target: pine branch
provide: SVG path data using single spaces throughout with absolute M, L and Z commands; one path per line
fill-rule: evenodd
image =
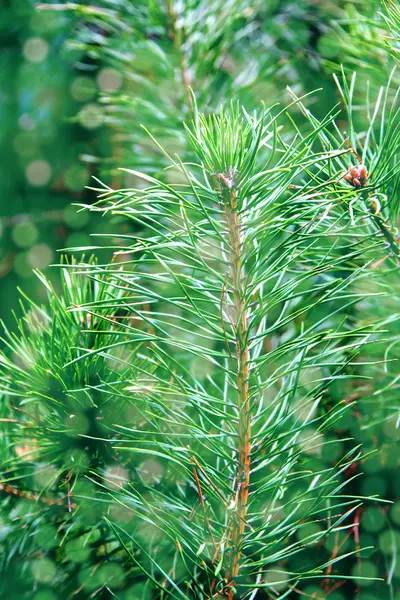
M 172 165 L 184 175 L 187 183 L 175 186 L 133 170 L 133 174 L 147 181 L 147 189 L 105 191 L 91 210 L 123 216 L 138 224 L 143 233 L 133 239 L 128 234 L 117 251 L 129 256 L 123 271 L 110 267 L 81 267 L 91 278 L 111 277 L 110 285 L 123 287 L 133 300 L 124 303 L 136 318 L 121 328 L 118 334 L 142 345 L 143 376 L 151 363 L 153 383 L 143 396 L 139 379 L 128 387 L 149 423 L 147 430 L 117 426 L 127 438 L 114 449 L 163 461 L 166 470 L 179 463 L 189 487 L 195 491 L 195 502 L 177 493 L 148 492 L 151 501 L 145 500 L 140 486 L 135 486 L 121 498 L 125 506 L 134 506 L 136 514 L 162 531 L 174 546 L 194 587 L 202 598 L 251 594 L 247 576 L 261 588 L 261 569 L 301 551 L 300 543 L 287 540 L 288 532 L 303 527 L 303 519 L 321 519 L 329 498 L 335 514 L 329 532 L 333 531 L 353 512 L 341 491 L 345 483 L 336 482 L 361 456 L 352 450 L 336 466 L 317 473 L 301 469 L 301 438 L 313 426 L 310 443 L 345 406 L 332 408 L 332 415 L 312 416 L 333 380 L 352 376 L 345 371 L 375 328 L 371 323 L 356 331 L 340 317 L 341 311 L 362 298 L 350 286 L 366 277 L 367 258 L 376 246 L 357 220 L 357 243 L 349 245 L 348 218 L 334 165 L 351 150 L 343 148 L 313 151 L 321 130 L 329 125 L 330 119 L 296 144 L 286 144 L 270 111 L 260 119 L 232 105 L 228 111 L 208 118 L 196 113 L 188 135 L 200 163 L 186 165 L 175 159 Z M 292 406 L 303 395 L 302 379 L 306 371 L 319 365 L 328 371 L 305 395 L 315 407 L 304 420 L 296 418 Z M 302 492 L 283 503 L 288 516 L 276 525 L 267 523 L 261 504 L 268 498 L 268 523 L 277 502 L 297 483 L 302 481 Z M 265 340 L 291 325 L 297 334 L 265 351 Z M 204 381 L 192 371 L 196 359 L 208 364 L 215 373 Z M 315 323 L 310 313 L 324 303 L 335 309 Z M 174 411 L 165 399 L 172 395 L 179 398 L 180 408 Z M 172 585 L 160 564 L 164 586 Z M 137 326 L 144 319 L 151 334 Z M 100 304 L 89 309 L 100 316 Z M 304 572 L 292 576 L 293 582 L 305 576 Z M 107 306 L 118 310 L 120 299 Z M 264 394 L 272 395 L 269 403 L 264 404 Z M 173 583 L 182 589 L 184 578 Z M 340 270 L 349 275 L 334 276 Z M 151 558 L 158 565 L 157 552 Z
M 368 127 L 366 131 L 357 131 L 354 122 L 354 110 L 356 74 L 351 77 L 350 84 L 342 68 L 342 82 L 334 76 L 347 116 L 349 133 L 347 138 L 341 131 L 331 115 L 332 132 L 323 128 L 323 123 L 315 117 L 293 93 L 289 88 L 289 91 L 318 135 L 324 149 L 331 150 L 347 147 L 356 159 L 357 164 L 346 165 L 341 157 L 337 158 L 338 167 L 342 169 L 338 182 L 349 185 L 347 202 L 351 216 L 354 208 L 358 203 L 358 211 L 363 206 L 369 220 L 380 232 L 395 257 L 399 257 L 399 242 L 391 222 L 399 210 L 397 196 L 400 183 L 399 172 L 397 167 L 399 159 L 400 122 L 399 89 L 393 91 L 393 101 L 389 101 L 392 83 L 393 70 L 386 87 L 379 90 L 375 103 L 371 101 L 368 90 L 367 95 L 368 117 Z M 325 170 L 325 177 L 331 177 L 331 170 Z
M 249 391 L 249 321 L 245 299 L 247 294 L 244 288 L 244 281 L 242 251 L 242 238 L 240 218 L 238 212 L 238 205 L 237 192 L 235 188 L 235 175 L 219 173 L 218 178 L 221 183 L 221 196 L 225 212 L 226 225 L 229 244 L 229 265 L 232 290 L 232 309 L 237 321 L 234 327 L 237 363 L 238 414 L 239 414 L 237 449 L 238 462 L 237 473 L 235 477 L 236 487 L 234 491 L 235 501 L 235 511 L 232 522 L 228 525 L 229 532 L 232 542 L 231 559 L 231 565 L 226 575 L 229 588 L 228 595 L 229 600 L 233 599 L 235 578 L 239 575 L 241 551 L 246 520 L 250 481 L 251 439 L 251 403 Z

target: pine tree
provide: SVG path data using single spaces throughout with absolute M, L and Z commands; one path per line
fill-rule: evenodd
M 290 86 L 288 108 L 269 103 L 256 113 L 227 98 L 242 96 L 237 76 L 220 81 L 221 58 L 241 50 L 241 32 L 253 32 L 267 10 L 261 2 L 248 10 L 247 2 L 214 3 L 210 22 L 204 20 L 204 3 L 171 4 L 109 7 L 77 7 L 84 21 L 76 33 L 84 51 L 123 62 L 139 50 L 159 68 L 157 81 L 135 73 L 133 80 L 147 86 L 141 96 L 103 98 L 116 136 L 125 135 L 139 153 L 132 168 L 112 172 L 112 185 L 99 184 L 97 203 L 84 207 L 102 215 L 117 232 L 103 236 L 86 253 L 107 248 L 111 260 L 71 259 L 61 265 L 62 294 L 41 273 L 37 274 L 49 298 L 45 307 L 23 298 L 17 333 L 6 333 L 2 355 L 2 471 L 1 482 L 4 547 L 2 566 L 19 582 L 2 581 L 3 595 L 40 600 L 62 597 L 175 598 L 354 598 L 365 585 L 384 598 L 395 594 L 397 529 L 385 527 L 387 506 L 379 477 L 359 478 L 360 468 L 370 473 L 394 465 L 387 440 L 396 434 L 397 273 L 399 249 L 395 225 L 398 209 L 400 123 L 396 71 L 381 90 L 373 84 L 362 101 L 362 85 L 344 69 L 335 79 L 343 109 L 323 110 L 324 99 Z M 122 106 L 144 107 L 148 132 L 138 129 Z M 395 33 L 381 43 L 387 74 L 397 47 Z M 379 20 L 396 30 L 397 9 L 391 2 Z M 172 74 L 179 86 L 169 95 L 159 93 L 162 79 L 167 90 Z M 384 565 L 370 555 L 376 544 L 371 535 L 377 534 Z M 134 157 L 116 153 L 111 160 L 126 166 Z M 108 43 L 117 29 L 124 52 Z M 398 506 L 390 508 L 390 522 L 398 525 Z M 129 39 L 134 23 L 140 39 Z M 381 453 L 367 456 L 381 442 Z

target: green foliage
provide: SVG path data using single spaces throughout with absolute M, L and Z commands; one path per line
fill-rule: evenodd
M 163 2 L 102 0 L 95 5 L 66 3 L 2 8 L 6 47 L 18 40 L 19 54 L 6 53 L 4 81 L 16 70 L 20 77 L 9 98 L 21 97 L 18 132 L 13 131 L 9 101 L 2 144 L 7 160 L 9 138 L 19 158 L 3 171 L 10 195 L 17 198 L 1 216 L 3 252 L 0 274 L 9 290 L 13 272 L 28 279 L 33 267 L 46 268 L 59 245 L 73 247 L 76 257 L 62 263 L 59 282 L 39 273 L 22 297 L 13 327 L 6 313 L 0 365 L 1 406 L 0 555 L 2 596 L 23 599 L 91 598 L 150 599 L 179 598 L 357 598 L 361 600 L 398 597 L 398 509 L 381 498 L 397 500 L 400 489 L 393 474 L 398 462 L 398 313 L 399 77 L 393 66 L 398 54 L 398 9 L 394 3 L 247 2 L 243 0 Z M 53 80 L 66 93 L 58 107 L 41 95 L 43 82 Z M 90 177 L 100 169 L 105 183 L 84 191 Z M 98 259 L 84 262 L 89 246 Z M 13 193 L 24 176 L 24 193 Z M 71 201 L 91 210 L 80 212 Z
M 126 452 L 150 454 L 180 466 L 179 479 L 190 480 L 192 468 L 199 496 L 196 501 L 178 488 L 167 495 L 132 485 L 128 493 L 124 490 L 120 501 L 164 534 L 165 543 L 157 549 L 136 544 L 135 535 L 110 524 L 133 559 L 137 548 L 154 568 L 153 582 L 174 596 L 209 598 L 216 592 L 231 595 L 233 586 L 242 597 L 251 597 L 254 587 L 260 590 L 278 585 L 275 574 L 270 582 L 263 580 L 264 569 L 282 570 L 285 560 L 319 541 L 324 534 L 352 526 L 347 520 L 356 507 L 337 480 L 360 457 L 351 450 L 334 466 L 313 467 L 306 455 L 320 452 L 323 432 L 347 409 L 344 405 L 324 409 L 322 399 L 334 382 L 351 378 L 343 369 L 353 363 L 357 351 L 375 330 L 372 322 L 356 329 L 343 325 L 342 310 L 361 299 L 350 287 L 365 276 L 368 261 L 356 266 L 358 260 L 377 248 L 360 230 L 355 246 L 347 245 L 348 218 L 332 165 L 339 152 L 313 152 L 313 142 L 318 139 L 318 131 L 289 145 L 284 142 L 276 115 L 250 116 L 233 106 L 229 112 L 207 118 L 195 113 L 195 120 L 188 133 L 199 163 L 172 163 L 187 182 L 174 186 L 141 174 L 150 185 L 147 189 L 105 191 L 94 209 L 124 216 L 137 222 L 139 232 L 116 251 L 132 257 L 129 271 L 111 273 L 95 266 L 91 271 L 94 277 L 109 275 L 135 299 L 128 306 L 139 322 L 146 322 L 149 360 L 166 370 L 154 382 L 146 412 L 155 416 L 142 430 L 124 427 Z M 282 573 L 284 588 L 298 585 L 300 579 L 321 576 L 337 559 L 298 572 Z M 247 476 L 244 448 L 251 447 L 252 479 L 248 498 L 241 499 Z M 308 173 L 326 164 L 332 176 L 314 184 Z M 143 330 L 128 326 L 120 332 L 137 343 L 144 338 Z M 305 520 L 325 524 L 304 536 Z M 311 318 L 326 303 L 330 309 L 319 319 Z M 190 355 L 202 365 L 202 372 L 194 371 Z M 141 388 L 136 383 L 131 388 L 139 403 Z M 175 554 L 166 551 L 168 538 L 176 547 Z M 303 381 L 309 371 L 314 375 L 305 387 Z M 272 515 L 279 509 L 281 518 L 275 523 Z M 326 196 L 331 197 L 330 211 L 326 211 Z M 327 231 L 335 243 L 326 245 Z
M 400 45 L 400 11 L 398 5 L 392 0 L 387 0 L 384 4 L 385 11 L 383 15 L 390 30 L 391 35 L 388 39 L 387 42 L 395 60 L 399 61 Z
M 24 555 L 34 580 L 44 583 L 62 582 L 64 589 L 73 592 L 84 584 L 81 570 L 76 571 L 76 566 L 95 560 L 98 568 L 97 583 L 103 571 L 105 580 L 110 565 L 108 556 L 115 546 L 99 520 L 104 511 L 118 512 L 110 499 L 94 506 L 91 499 L 95 494 L 94 479 L 102 481 L 107 490 L 119 487 L 121 478 L 127 476 L 129 465 L 121 466 L 118 457 L 106 442 L 110 436 L 110 427 L 115 419 L 123 422 L 134 408 L 121 394 L 121 383 L 134 368 L 135 360 L 131 352 L 108 352 L 105 348 L 114 334 L 117 319 L 123 320 L 124 315 L 102 311 L 102 317 L 108 321 L 108 332 L 98 332 L 98 321 L 86 312 L 67 312 L 66 308 L 91 300 L 107 301 L 111 290 L 95 284 L 85 276 L 71 278 L 67 270 L 62 271 L 63 294 L 61 298 L 43 275 L 38 275 L 48 294 L 49 302 L 43 307 L 25 299 L 23 309 L 24 317 L 18 323 L 18 333 L 9 333 L 4 340 L 10 359 L 3 355 L 0 360 L 3 371 L 3 392 L 9 399 L 2 412 L 8 427 L 7 442 L 2 449 L 2 489 L 7 497 L 5 505 L 7 519 L 2 524 L 4 539 L 3 568 L 12 572 L 17 579 L 23 581 L 24 561 L 15 564 L 15 556 Z M 90 349 L 94 351 L 93 360 L 82 362 L 76 360 Z M 3 582 L 2 594 L 10 593 L 11 580 Z M 29 591 L 29 578 L 20 592 Z M 84 333 L 89 329 L 93 330 L 89 336 Z M 107 563 L 103 557 L 106 548 Z M 116 294 L 123 296 L 122 290 Z

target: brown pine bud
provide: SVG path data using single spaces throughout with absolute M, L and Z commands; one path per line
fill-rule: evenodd
M 366 168 L 365 165 L 361 164 L 358 169 L 359 175 L 360 180 L 366 180 L 368 176 L 368 173 Z
M 342 177 L 354 187 L 362 187 L 366 184 L 368 176 L 368 172 L 365 165 L 361 164 L 357 166 L 350 166 L 347 174 Z

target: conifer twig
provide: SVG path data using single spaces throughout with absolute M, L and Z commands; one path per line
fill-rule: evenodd
M 239 423 L 237 452 L 238 456 L 235 511 L 231 525 L 232 548 L 229 569 L 226 575 L 228 585 L 238 576 L 240 568 L 241 548 L 245 528 L 250 479 L 251 429 L 250 401 L 249 392 L 249 349 L 247 337 L 248 331 L 248 320 L 244 298 L 244 289 L 242 259 L 241 225 L 238 209 L 238 199 L 233 180 L 222 173 L 219 178 L 224 186 L 223 197 L 225 205 L 225 215 L 230 251 L 229 259 L 232 290 L 233 307 L 236 319 L 235 335 L 237 364 L 237 382 Z M 234 591 L 231 586 L 227 592 L 228 600 L 232 600 Z

